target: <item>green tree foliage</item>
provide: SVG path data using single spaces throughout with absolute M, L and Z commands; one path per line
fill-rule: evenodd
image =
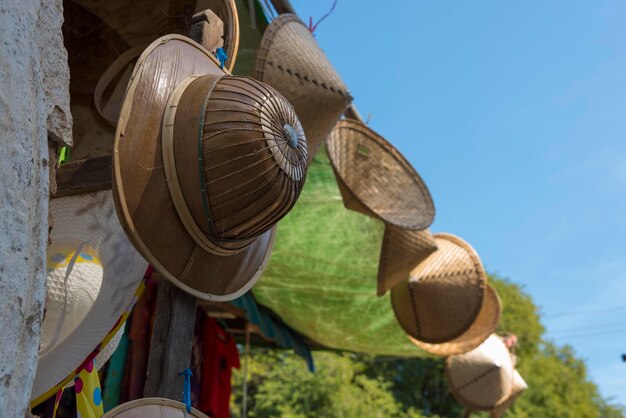
M 326 352 L 315 353 L 315 360 L 318 367 L 316 373 L 310 373 L 302 359 L 284 351 L 256 350 L 248 361 L 248 413 L 247 417 L 262 418 L 346 418 L 357 417 L 380 418 L 419 418 L 424 417 L 413 408 L 404 409 L 400 403 L 395 400 L 390 390 L 390 383 L 379 377 L 368 377 L 363 371 L 365 366 L 350 355 Z M 232 415 L 241 417 L 243 374 L 243 369 L 236 373 L 234 379 Z
M 248 416 L 256 418 L 318 418 L 437 417 L 460 417 L 464 409 L 451 395 L 444 377 L 444 359 L 433 357 L 408 359 L 388 358 L 357 354 L 325 352 L 314 353 L 318 372 L 310 374 L 302 359 L 284 351 L 256 350 L 249 360 L 248 371 Z M 489 279 L 500 295 L 503 305 L 503 311 L 498 332 L 512 332 L 518 336 L 517 354 L 519 358 L 518 368 L 530 387 L 506 413 L 504 417 L 515 418 L 553 417 L 558 418 L 617 418 L 626 416 L 623 408 L 609 403 L 601 397 L 595 384 L 589 380 L 584 362 L 576 357 L 572 348 L 568 346 L 560 347 L 543 338 L 544 331 L 538 308 L 520 286 L 502 278 L 493 276 Z M 235 374 L 233 405 L 233 416 L 241 416 L 243 378 L 240 372 Z M 475 417 L 487 417 L 487 413 L 475 413 Z

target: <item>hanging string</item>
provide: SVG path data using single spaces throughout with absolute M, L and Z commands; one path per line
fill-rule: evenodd
M 332 14 L 336 6 L 338 0 L 334 0 L 331 9 L 321 18 L 314 24 L 313 25 L 313 21 L 312 17 L 309 17 L 309 26 L 308 28 L 311 33 L 315 33 L 314 32 L 320 23 Z
M 243 377 L 243 388 L 242 393 L 243 391 L 242 410 L 242 418 L 247 418 L 247 394 L 248 372 L 247 374 L 248 368 L 248 363 L 250 348 L 250 327 L 249 323 L 246 323 L 246 338 L 245 351 Z
M 220 68 L 223 69 L 226 62 L 228 58 L 228 56 L 224 49 L 220 47 L 220 48 L 217 49 L 215 55 L 216 57 L 220 63 Z
M 192 408 L 191 403 L 191 378 L 193 374 L 190 368 L 186 368 L 186 369 L 180 372 L 179 375 L 184 377 L 183 403 L 186 405 L 186 409 L 187 413 L 190 413 Z

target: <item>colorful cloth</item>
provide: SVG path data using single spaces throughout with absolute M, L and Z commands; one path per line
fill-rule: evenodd
M 232 368 L 240 368 L 239 354 L 234 339 L 214 319 L 206 317 L 204 321 L 203 328 L 200 336 L 203 356 L 199 410 L 213 418 L 229 418 L 229 407 L 231 391 L 231 376 Z
M 102 393 L 98 373 L 94 366 L 94 362 L 92 358 L 84 366 L 77 377 L 73 380 L 76 393 L 77 413 L 78 418 L 99 418 L 104 414 L 102 398 Z

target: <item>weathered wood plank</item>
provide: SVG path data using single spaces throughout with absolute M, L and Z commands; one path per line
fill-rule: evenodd
M 196 298 L 188 294 L 161 278 L 159 284 L 156 306 L 156 315 L 149 354 L 147 376 L 144 391 L 144 397 L 162 397 L 177 400 L 182 400 L 183 382 L 183 377 L 178 373 L 190 366 L 192 351 L 192 339 L 195 320 Z
M 57 188 L 56 193 L 51 197 L 56 198 L 66 196 L 81 194 L 105 190 L 110 190 L 112 186 L 111 179 L 111 156 L 107 156 L 89 159 L 73 161 L 62 165 L 57 171 L 56 178 Z

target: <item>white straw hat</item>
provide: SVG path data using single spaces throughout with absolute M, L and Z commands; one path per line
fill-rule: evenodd
M 511 393 L 513 385 L 514 369 L 510 353 L 502 341 L 497 335 L 493 334 L 482 344 L 473 350 L 463 354 L 448 357 L 446 363 L 446 376 L 451 392 L 458 401 L 465 406 L 475 410 L 490 411 L 507 399 Z
M 106 337 L 119 340 L 118 330 L 123 322 L 121 318 L 132 308 L 136 299 L 135 293 L 142 280 L 148 264 L 137 252 L 127 238 L 118 221 L 110 191 L 54 199 L 49 202 L 53 228 L 51 234 L 52 243 L 48 251 L 48 266 L 47 293 L 40 351 L 35 379 L 31 395 L 34 404 L 42 401 L 69 382 L 76 370 L 94 350 L 102 350 L 95 364 L 100 368 L 114 349 L 113 345 L 108 351 L 100 345 Z M 118 335 L 110 335 L 113 329 Z

